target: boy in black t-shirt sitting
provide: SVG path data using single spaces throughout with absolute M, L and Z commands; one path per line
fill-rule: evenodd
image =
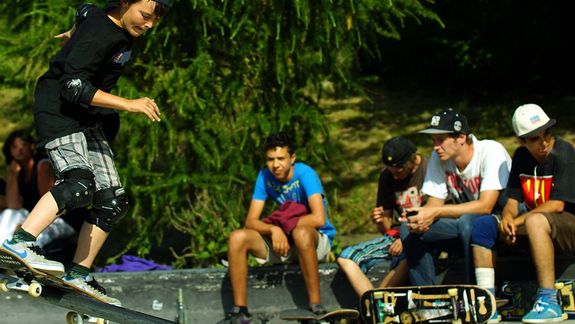
M 513 245 L 517 243 L 517 236 L 526 236 L 529 242 L 532 256 L 536 267 L 539 287 L 533 309 L 521 319 L 526 323 L 558 322 L 562 320 L 562 311 L 557 300 L 557 292 L 554 286 L 555 277 L 554 258 L 555 253 L 575 252 L 575 193 L 570 186 L 575 180 L 575 150 L 572 145 L 552 134 L 551 129 L 556 124 L 556 119 L 550 119 L 540 107 L 534 104 L 527 104 L 517 108 L 513 116 L 512 125 L 522 145 L 515 152 L 506 192 L 508 199 L 503 211 L 500 222 L 494 217 L 489 216 L 478 219 L 473 225 L 472 240 L 477 284 L 494 291 L 495 248 L 499 235 L 508 244 Z M 522 202 L 527 208 L 527 212 L 519 213 Z M 496 317 L 491 322 L 498 322 Z

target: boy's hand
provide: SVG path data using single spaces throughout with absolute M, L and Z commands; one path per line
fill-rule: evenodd
M 147 97 L 142 97 L 144 98 L 134 99 L 128 100 L 128 106 L 126 110 L 130 112 L 138 113 L 142 113 L 146 115 L 151 121 L 157 121 L 157 122 L 161 121 L 160 117 L 161 113 L 157 105 L 154 100 Z
M 9 172 L 12 174 L 17 175 L 19 174 L 21 170 L 21 166 L 16 160 L 12 160 L 9 167 Z
M 65 32 L 54 36 L 54 38 L 59 39 L 63 40 L 62 41 L 60 45 L 63 46 L 64 46 L 71 37 L 75 30 L 75 27 L 73 27 L 73 28 Z
M 371 217 L 372 222 L 376 224 L 379 223 L 383 223 L 384 221 L 384 211 L 383 207 L 377 207 L 372 210 Z
M 271 230 L 272 247 L 274 252 L 282 256 L 286 256 L 290 248 L 288 240 L 286 235 L 282 229 L 280 227 L 274 226 Z
M 392 256 L 399 256 L 402 252 L 403 247 L 400 239 L 396 239 L 389 247 L 389 254 Z
M 506 215 L 501 219 L 501 220 L 500 224 L 499 224 L 501 232 L 502 232 L 504 237 L 507 244 L 511 245 L 515 244 L 516 240 L 516 230 L 517 230 L 514 218 L 512 216 Z

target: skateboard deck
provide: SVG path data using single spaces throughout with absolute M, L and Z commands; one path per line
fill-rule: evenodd
M 6 270 L 9 274 L 0 275 L 0 291 L 10 291 L 27 292 L 31 297 L 41 298 L 46 302 L 71 310 L 66 317 L 67 323 L 108 323 L 108 320 L 120 323 L 174 323 L 174 322 L 143 313 L 106 303 L 63 282 L 61 278 L 30 268 L 9 252 L 0 249 L 0 269 Z
M 526 313 L 530 311 L 535 301 L 538 285 L 536 281 L 515 281 L 511 282 L 505 282 L 501 285 L 500 294 L 500 298 L 510 300 L 507 304 L 499 308 L 501 316 L 503 320 L 520 320 Z M 557 280 L 555 284 L 558 294 L 557 298 L 563 310 L 565 319 L 575 319 L 575 305 L 573 285 L 573 280 Z
M 496 301 L 493 295 L 485 289 L 471 285 L 439 285 L 435 286 L 424 286 L 381 288 L 365 292 L 360 300 L 360 313 L 365 323 L 381 324 L 388 323 L 486 323 L 494 314 L 496 307 Z
M 282 320 L 307 322 L 308 321 L 323 321 L 331 323 L 336 323 L 341 320 L 346 319 L 355 319 L 359 317 L 359 311 L 352 309 L 336 309 L 322 315 L 317 315 L 309 310 L 305 309 L 288 309 L 280 312 L 280 317 Z

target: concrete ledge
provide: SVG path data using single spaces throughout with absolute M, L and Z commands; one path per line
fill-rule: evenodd
M 178 313 L 177 302 L 180 288 L 183 294 L 185 315 L 189 323 L 214 323 L 223 318 L 224 314 L 232 305 L 232 297 L 230 284 L 226 269 L 191 269 L 185 270 L 127 273 L 99 273 L 95 275 L 112 296 L 119 298 L 126 308 L 174 321 Z M 278 316 L 280 311 L 288 308 L 303 307 L 307 305 L 307 295 L 298 264 L 285 266 L 262 267 L 250 269 L 248 283 L 248 299 L 250 310 L 258 320 L 254 323 L 282 323 Z M 13 293 L 0 294 L 0 311 L 3 315 L 2 322 L 12 322 L 31 323 L 39 320 L 43 323 L 62 323 L 67 310 L 44 302 L 40 299 L 34 300 L 25 294 Z M 336 264 L 321 264 L 320 269 L 320 284 L 323 302 L 328 308 L 345 307 L 356 307 L 357 299 L 345 276 L 338 268 Z M 524 257 L 506 257 L 499 260 L 497 282 L 508 280 L 531 280 L 535 279 L 533 266 L 530 260 Z M 557 260 L 557 268 L 558 278 L 567 279 L 575 278 L 575 258 L 562 257 Z M 451 269 L 441 274 L 444 283 L 450 283 L 457 279 L 461 272 L 458 266 L 461 260 L 454 260 Z M 375 268 L 368 274 L 373 283 L 377 282 L 387 273 L 387 264 Z

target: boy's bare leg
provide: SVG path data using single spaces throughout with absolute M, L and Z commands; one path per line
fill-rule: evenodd
M 27 232 L 37 237 L 43 231 L 58 217 L 58 207 L 56 202 L 51 193 L 52 192 L 48 192 L 42 196 L 31 212 L 25 220 L 21 227 Z
M 298 226 L 292 231 L 292 235 L 295 244 L 298 250 L 298 256 L 300 267 L 302 271 L 310 305 L 311 304 L 320 304 L 321 302 L 319 279 L 318 261 L 317 256 L 316 249 L 318 242 L 318 233 L 315 228 L 307 226 Z
M 364 274 L 359 265 L 352 260 L 344 258 L 338 258 L 337 261 L 340 267 L 346 275 L 351 285 L 358 296 L 362 296 L 366 291 L 373 289 L 373 286 L 371 282 L 368 277 Z
M 473 246 L 472 248 L 474 264 L 474 268 L 495 268 L 496 254 L 492 250 L 483 247 Z
M 233 297 L 235 306 L 247 306 L 247 292 L 248 252 L 259 258 L 265 258 L 267 254 L 267 248 L 261 235 L 256 231 L 248 229 L 241 229 L 231 232 L 228 242 L 228 260 L 229 266 L 228 270 L 232 287 Z
M 553 243 L 551 237 L 551 230 L 550 225 L 546 217 L 542 214 L 531 214 L 526 218 L 525 225 L 530 245 L 531 252 L 536 268 L 538 279 L 539 287 L 544 288 L 554 289 L 555 271 L 554 261 L 555 259 Z
M 403 258 L 395 268 L 390 270 L 382 280 L 380 284 L 379 283 L 379 288 L 394 287 L 406 285 L 408 282 L 408 267 L 407 260 Z
M 78 244 L 73 262 L 83 266 L 87 268 L 91 267 L 101 248 L 105 242 L 109 234 L 95 225 L 84 222 L 81 229 L 78 240 Z

